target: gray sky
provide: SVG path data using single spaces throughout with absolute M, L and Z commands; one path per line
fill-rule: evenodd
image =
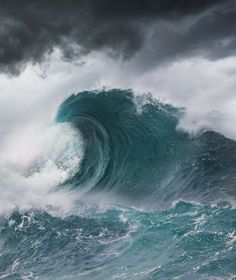
M 118 1 L 104 0 L 75 0 L 20 0 L 1 0 L 0 5 L 0 69 L 5 72 L 16 75 L 30 62 L 40 62 L 56 48 L 60 48 L 64 59 L 72 61 L 76 58 L 83 59 L 85 55 L 89 54 L 94 51 L 100 51 L 108 55 L 125 60 L 131 60 L 136 57 L 136 66 L 138 71 L 145 71 L 151 67 L 175 60 L 192 56 L 199 56 L 214 60 L 230 56 L 235 53 L 236 47 L 235 25 L 236 21 L 236 2 L 232 0 L 177 0 L 122 0 Z

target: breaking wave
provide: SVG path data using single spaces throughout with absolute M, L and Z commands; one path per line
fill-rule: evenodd
M 21 133 L 12 136 L 0 158 L 1 162 L 0 230 L 0 279 L 78 279 L 87 280 L 136 279 L 140 280 L 163 279 L 235 279 L 236 271 L 236 211 L 234 207 L 236 192 L 236 142 L 214 131 L 203 131 L 199 135 L 192 136 L 178 129 L 178 124 L 184 114 L 184 110 L 157 102 L 150 95 L 134 96 L 132 92 L 115 89 L 107 91 L 82 92 L 66 99 L 60 107 L 54 124 L 44 127 L 25 128 Z

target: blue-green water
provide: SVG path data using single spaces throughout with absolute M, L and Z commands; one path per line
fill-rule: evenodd
M 73 144 L 59 151 L 63 153 L 55 158 L 55 164 L 63 170 L 69 166 L 68 155 L 81 154 L 82 158 L 65 179 L 52 188 L 45 196 L 45 200 L 60 192 L 61 206 L 50 205 L 50 200 L 41 207 L 26 207 L 22 209 L 17 207 L 0 215 L 0 279 L 172 279 L 236 279 L 236 210 L 234 206 L 236 191 L 236 142 L 212 131 L 207 131 L 197 136 L 193 137 L 175 128 L 184 111 L 158 103 L 149 96 L 134 97 L 130 91 L 111 90 L 102 92 L 84 92 L 70 97 L 61 105 L 57 117 L 57 124 L 70 123 L 74 131 L 78 131 L 80 136 L 73 138 Z M 40 172 L 45 160 L 39 159 L 32 164 L 26 176 L 31 177 Z M 60 210 L 64 205 L 68 195 L 72 196 L 70 211 L 62 214 Z

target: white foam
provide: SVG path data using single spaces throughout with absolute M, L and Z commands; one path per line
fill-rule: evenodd
M 16 209 L 20 209 L 39 208 L 53 211 L 56 210 L 63 212 L 70 211 L 75 198 L 73 194 L 64 190 L 54 190 L 57 186 L 78 170 L 80 161 L 83 155 L 83 145 L 79 133 L 67 124 L 56 124 L 47 126 L 38 124 L 34 124 L 27 127 L 23 127 L 8 136 L 1 147 L 0 164 L 1 195 L 0 198 L 0 215 Z

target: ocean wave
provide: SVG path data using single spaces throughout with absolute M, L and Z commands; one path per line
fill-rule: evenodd
M 86 197 L 98 199 L 107 196 L 115 203 L 131 206 L 143 207 L 147 209 L 153 209 L 169 207 L 174 200 L 182 199 L 191 201 L 206 202 L 235 198 L 236 168 L 236 142 L 226 138 L 217 132 L 206 131 L 194 137 L 176 128 L 184 113 L 183 110 L 159 103 L 150 96 L 143 96 L 135 97 L 131 91 L 124 91 L 116 89 L 107 91 L 82 92 L 68 98 L 60 107 L 57 117 L 57 122 L 67 122 L 80 131 L 84 142 L 85 152 L 78 172 L 63 184 L 84 193 Z

